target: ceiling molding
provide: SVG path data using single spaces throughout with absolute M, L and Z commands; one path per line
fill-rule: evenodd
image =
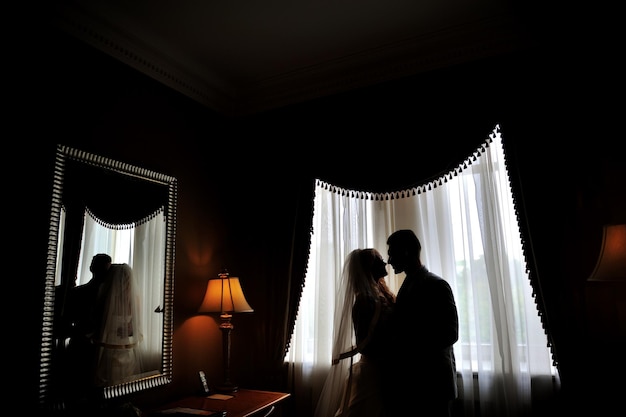
M 203 80 L 192 75 L 187 71 L 161 54 L 144 45 L 141 41 L 134 39 L 117 29 L 89 17 L 85 14 L 72 9 L 65 9 L 56 15 L 53 23 L 56 27 L 137 70 L 174 89 L 208 107 L 225 114 L 232 113 L 232 97 L 215 86 L 210 86 Z
M 235 88 L 222 85 L 217 81 L 196 76 L 182 63 L 173 60 L 111 25 L 73 9 L 63 9 L 57 13 L 55 23 L 58 28 L 179 92 L 225 116 L 236 117 L 247 115 L 387 81 L 494 55 L 517 49 L 527 44 L 527 39 L 514 20 L 507 16 L 497 16 L 456 26 L 386 45 L 257 81 Z

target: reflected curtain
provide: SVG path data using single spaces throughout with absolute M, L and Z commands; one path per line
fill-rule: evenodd
M 300 395 L 300 409 L 314 408 L 331 363 L 331 346 L 334 303 L 341 268 L 348 253 L 355 248 L 373 247 L 386 254 L 386 237 L 396 229 L 407 228 L 415 230 L 423 243 L 422 260 L 427 267 L 447 280 L 455 292 L 460 322 L 460 339 L 455 345 L 460 394 L 457 409 L 459 414 L 474 416 L 478 403 L 481 416 L 527 416 L 539 400 L 553 397 L 559 390 L 559 376 L 552 359 L 549 338 L 545 333 L 527 271 L 516 211 L 511 193 L 500 131 L 497 125 L 489 138 L 456 168 L 436 178 L 408 189 L 389 193 L 372 193 L 345 189 L 320 181 L 316 183 L 312 239 L 308 268 L 296 324 L 287 357 L 293 391 Z M 388 284 L 396 293 L 404 276 L 389 271 Z
M 163 204 L 168 201 L 168 188 L 159 183 L 150 181 L 142 181 L 114 171 L 103 169 L 99 166 L 67 159 L 64 167 L 62 200 L 63 220 L 60 239 L 63 245 L 59 250 L 62 256 L 58 259 L 60 276 L 57 280 L 63 285 L 72 285 L 77 276 L 81 274 L 79 270 L 80 254 L 83 250 L 82 242 L 84 238 L 85 217 L 87 211 L 104 225 L 114 225 L 120 231 L 121 225 L 140 224 L 146 219 L 150 219 L 159 210 L 163 210 Z
M 140 327 L 143 331 L 144 336 L 141 346 L 143 366 L 147 370 L 160 370 L 162 353 L 164 279 L 165 275 L 163 257 L 165 252 L 166 228 L 164 209 L 160 208 L 145 218 L 130 224 L 109 224 L 97 218 L 88 208 L 85 212 L 83 234 L 77 279 L 77 285 L 84 284 L 92 278 L 89 269 L 92 256 L 98 253 L 108 253 L 112 258 L 114 263 L 126 263 L 131 266 L 142 302 L 141 322 Z

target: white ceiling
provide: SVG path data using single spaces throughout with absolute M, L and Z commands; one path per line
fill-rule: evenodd
M 518 48 L 527 42 L 524 25 L 508 0 L 155 0 L 59 0 L 53 17 L 55 25 L 171 87 L 221 113 L 234 116 L 256 112 L 496 54 Z

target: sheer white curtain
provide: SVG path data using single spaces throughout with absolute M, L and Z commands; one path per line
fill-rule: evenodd
M 422 261 L 432 271 L 448 281 L 454 292 L 459 313 L 460 337 L 455 346 L 461 407 L 464 415 L 474 416 L 474 405 L 479 403 L 481 416 L 525 416 L 530 412 L 535 395 L 545 398 L 558 390 L 559 380 L 539 317 L 526 271 L 518 224 L 509 184 L 498 126 L 479 149 L 457 168 L 433 181 L 415 188 L 389 194 L 375 194 L 342 189 L 320 181 L 316 185 L 311 252 L 304 290 L 290 349 L 286 357 L 292 372 L 293 390 L 311 401 L 313 408 L 330 367 L 331 343 L 335 292 L 342 265 L 348 253 L 355 248 L 373 247 L 386 254 L 386 239 L 394 230 L 407 228 L 414 230 L 422 242 Z M 390 267 L 387 280 L 391 289 L 396 293 L 405 275 L 396 276 Z
M 133 224 L 111 225 L 99 220 L 87 209 L 84 218 L 84 229 L 77 278 L 77 285 L 84 284 L 92 278 L 89 268 L 93 255 L 100 253 L 107 253 L 112 256 L 113 263 L 126 263 L 131 266 L 136 284 L 141 297 L 142 310 L 140 327 L 144 335 L 141 347 L 143 369 L 161 369 L 163 316 L 160 312 L 163 307 L 165 266 L 164 257 L 165 250 L 166 228 L 164 212 L 161 208 L 144 220 Z
M 286 360 L 290 363 L 290 378 L 294 383 L 294 400 L 298 409 L 314 408 L 331 365 L 335 296 L 337 292 L 344 261 L 352 250 L 358 248 L 374 247 L 373 241 L 371 208 L 370 201 L 340 195 L 338 189 L 327 191 L 317 185 L 314 203 L 313 232 L 308 267 L 297 319 Z

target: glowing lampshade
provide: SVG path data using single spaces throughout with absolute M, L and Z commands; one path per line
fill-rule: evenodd
M 604 226 L 603 239 L 600 254 L 596 265 L 591 275 L 588 279 L 590 281 L 626 281 L 626 224 L 620 224 L 618 225 L 612 225 Z

